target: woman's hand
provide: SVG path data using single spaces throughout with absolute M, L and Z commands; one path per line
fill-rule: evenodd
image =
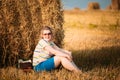
M 64 50 L 65 53 L 69 55 L 72 60 L 72 53 L 70 51 Z
M 65 57 L 70 61 L 72 61 L 72 56 L 68 54 L 67 53 Z

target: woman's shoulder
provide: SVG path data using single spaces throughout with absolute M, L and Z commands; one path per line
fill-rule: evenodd
M 40 39 L 39 42 L 39 43 L 43 43 L 52 44 L 56 44 L 52 41 L 48 42 L 48 41 L 44 39 Z
M 40 44 L 41 43 L 47 43 L 44 39 L 40 39 L 38 43 Z
M 44 39 L 40 39 L 39 42 L 40 43 L 47 43 L 48 44 L 52 42 L 48 42 L 48 41 Z
M 40 39 L 39 42 L 44 41 L 43 39 Z
M 46 42 L 44 39 L 40 39 L 39 42 Z

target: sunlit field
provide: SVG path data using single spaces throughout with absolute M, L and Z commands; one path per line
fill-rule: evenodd
M 0 69 L 0 80 L 120 80 L 120 12 L 106 11 L 94 11 L 96 12 L 90 11 L 71 11 L 73 12 L 68 11 L 64 13 L 64 18 L 65 22 L 63 27 L 65 32 L 64 31 L 65 35 L 63 44 L 63 48 L 68 50 L 72 51 L 73 59 L 77 65 L 82 71 L 83 73 L 81 74 L 77 73 L 73 73 L 62 68 L 48 72 L 45 71 L 37 73 L 32 70 L 33 71 L 27 72 L 23 72 L 22 70 L 11 67 Z
M 120 29 L 120 16 L 119 12 L 114 12 L 98 11 L 94 12 L 90 11 L 86 12 L 88 11 L 76 11 L 71 13 L 68 11 L 64 13 L 65 20 L 64 29 L 65 29 L 64 48 L 69 50 L 73 51 L 73 53 L 74 59 L 76 63 L 83 71 L 88 73 L 90 75 L 91 72 L 94 75 L 89 77 L 89 78 L 95 76 L 96 78 L 100 78 L 100 80 L 117 80 L 118 73 L 119 75 L 120 73 L 120 33 L 119 35 Z M 93 80 L 99 80 L 97 79 L 90 79 Z M 77 13 L 79 14 L 76 14 Z M 120 78 L 118 79 L 119 80 Z

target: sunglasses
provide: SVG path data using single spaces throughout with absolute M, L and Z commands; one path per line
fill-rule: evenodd
M 45 33 L 42 35 L 51 35 L 53 33 Z

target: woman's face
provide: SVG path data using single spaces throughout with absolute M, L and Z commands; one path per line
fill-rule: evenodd
M 50 30 L 43 30 L 42 38 L 48 41 L 51 41 L 52 37 L 52 34 Z

